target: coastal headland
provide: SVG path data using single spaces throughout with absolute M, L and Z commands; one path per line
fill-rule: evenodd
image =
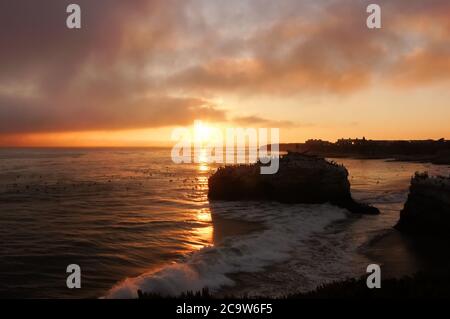
M 314 139 L 308 140 L 304 143 L 285 143 L 279 144 L 279 151 L 284 152 L 290 151 L 332 158 L 347 157 L 365 159 L 387 159 L 401 161 L 424 162 L 443 165 L 450 165 L 450 141 L 444 139 L 434 140 L 371 140 L 364 138 L 358 139 L 340 139 L 335 142 L 324 141 L 319 139 Z

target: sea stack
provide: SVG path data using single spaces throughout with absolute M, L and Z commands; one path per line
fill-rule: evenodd
M 407 201 L 403 209 L 400 214 L 400 219 L 395 228 L 405 233 L 409 233 L 419 235 L 424 235 L 450 237 L 450 177 L 441 176 L 431 177 L 426 173 L 416 173 L 411 182 L 410 190 Z
M 209 189 L 208 196 L 210 200 L 259 200 L 276 201 L 286 203 L 302 203 L 309 204 L 330 203 L 345 208 L 354 213 L 365 214 L 379 214 L 379 209 L 368 205 L 355 202 L 350 194 L 350 184 L 348 180 L 348 172 L 345 167 L 318 157 L 291 152 L 280 158 L 279 169 L 277 173 L 272 175 L 260 175 L 261 162 L 249 165 L 237 165 L 221 167 L 208 180 Z

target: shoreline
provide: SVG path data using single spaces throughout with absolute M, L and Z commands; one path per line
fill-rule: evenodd
M 369 240 L 361 249 L 361 253 L 371 260 L 375 263 L 380 265 L 381 267 L 382 278 L 391 279 L 391 278 L 398 279 L 406 276 L 410 276 L 420 271 L 420 265 L 411 246 L 412 244 L 409 238 L 405 238 L 402 234 L 393 228 L 387 229 L 382 233 Z
M 278 143 L 279 150 L 283 152 L 288 151 L 304 153 L 324 157 L 364 159 L 382 159 L 405 162 L 431 163 L 438 165 L 450 165 L 450 142 L 442 138 L 438 140 L 370 140 L 364 138 L 360 139 L 340 139 L 334 142 L 319 140 L 309 140 L 303 143 Z
M 443 273 L 450 269 L 450 251 L 448 251 L 449 240 L 433 238 L 423 237 L 414 238 L 404 234 L 393 228 L 370 240 L 368 244 L 362 251 L 367 257 L 381 265 L 382 274 L 382 278 L 391 279 L 399 279 L 406 276 L 411 276 L 423 272 Z
M 354 253 L 365 258 L 372 263 L 378 263 L 381 267 L 381 275 L 384 289 L 377 291 L 368 290 L 365 283 L 367 275 L 363 270 L 346 278 L 339 278 L 321 283 L 307 289 L 286 290 L 286 294 L 247 294 L 245 283 L 263 278 L 273 271 L 276 272 L 280 264 L 270 266 L 260 273 L 253 273 L 243 272 L 226 274 L 234 281 L 236 285 L 223 287 L 213 294 L 206 287 L 206 295 L 200 295 L 200 299 L 219 299 L 235 298 L 239 299 L 272 298 L 276 299 L 329 298 L 412 298 L 423 289 L 425 293 L 435 293 L 433 287 L 437 286 L 436 291 L 445 291 L 445 283 L 448 282 L 450 265 L 450 253 L 446 249 L 450 242 L 427 238 L 413 238 L 404 234 L 393 228 L 388 228 L 380 231 L 380 233 L 369 239 L 358 248 Z M 241 230 L 249 226 L 255 231 L 264 230 L 252 228 L 257 225 L 243 221 L 234 219 L 225 221 L 234 227 L 241 223 Z M 157 294 L 141 295 L 140 298 L 162 298 Z M 193 297 L 196 291 L 188 291 L 180 297 L 189 299 L 191 293 Z M 350 218 L 345 224 L 350 225 L 360 218 Z M 294 283 L 288 281 L 284 283 L 278 282 L 288 287 Z M 290 279 L 288 275 L 278 280 Z M 346 226 L 342 231 L 348 231 Z M 442 277 L 443 282 L 438 281 Z
M 369 160 L 383 160 L 387 162 L 396 162 L 411 163 L 430 164 L 442 166 L 450 166 L 450 160 L 438 161 L 433 157 L 424 156 L 426 157 L 418 156 L 387 156 L 379 155 L 381 156 L 373 155 L 350 154 L 330 153 L 326 153 L 322 154 L 317 154 L 326 158 L 346 159 Z
M 434 239 L 426 238 L 415 239 L 403 234 L 392 227 L 387 229 L 382 230 L 379 234 L 369 239 L 355 251 L 355 255 L 360 255 L 368 260 L 381 266 L 381 272 L 382 280 L 403 280 L 407 278 L 413 278 L 419 274 L 425 274 L 430 273 L 447 276 L 445 273 L 450 267 L 450 252 L 446 252 L 447 242 Z M 214 298 L 226 298 L 230 296 L 241 298 L 251 297 L 261 297 L 239 293 L 244 290 L 246 281 L 253 279 L 277 269 L 278 265 L 274 265 L 267 268 L 263 274 L 257 274 L 241 272 L 227 275 L 235 282 L 234 286 L 221 288 L 218 292 L 214 294 Z M 363 279 L 367 276 L 363 271 L 360 273 L 356 273 L 346 279 L 338 278 L 334 281 L 328 283 L 317 285 L 316 287 L 304 290 L 300 289 L 296 292 L 290 291 L 286 296 L 305 295 L 312 293 L 323 287 L 330 287 L 337 283 L 344 283 L 348 281 L 358 281 Z M 280 295 L 264 295 L 263 298 L 283 298 L 284 296 Z M 348 225 L 356 221 L 351 219 L 347 221 Z

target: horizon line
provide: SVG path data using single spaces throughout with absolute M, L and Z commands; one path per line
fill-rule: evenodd
M 105 145 L 0 145 L 0 149 L 12 149 L 35 148 L 35 149 L 42 148 L 54 149 L 71 148 L 81 148 L 92 149 L 99 148 L 97 149 L 116 148 L 169 148 L 174 146 L 168 143 L 167 145 L 163 144 L 157 145 Z M 366 141 L 381 142 L 397 142 L 401 141 L 406 142 L 433 141 L 437 142 L 442 140 L 443 141 L 450 141 L 449 139 L 443 137 L 438 139 L 429 138 L 423 139 L 373 139 L 365 138 Z M 363 138 L 341 138 L 334 141 L 323 139 L 313 139 L 313 138 L 300 142 L 281 142 L 276 144 L 303 144 L 311 140 L 319 141 L 328 142 L 334 143 L 340 140 L 363 140 Z M 272 145 L 277 143 L 273 143 Z

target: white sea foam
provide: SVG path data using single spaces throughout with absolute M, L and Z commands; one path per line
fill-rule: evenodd
M 232 203 L 220 202 L 211 207 L 212 214 L 216 214 L 224 218 L 244 220 L 263 223 L 266 229 L 245 235 L 228 237 L 221 243 L 215 246 L 204 248 L 188 256 L 185 261 L 169 265 L 155 272 L 147 273 L 135 278 L 129 278 L 112 288 L 105 298 L 137 298 L 137 290 L 174 296 L 189 290 L 197 291 L 207 287 L 213 291 L 225 286 L 231 286 L 235 283 L 227 276 L 232 273 L 249 272 L 253 273 L 262 271 L 267 267 L 288 260 L 293 252 L 302 242 L 316 233 L 323 231 L 325 227 L 334 221 L 346 218 L 347 214 L 345 210 L 329 205 L 286 205 L 275 203 L 262 203 L 252 202 Z

